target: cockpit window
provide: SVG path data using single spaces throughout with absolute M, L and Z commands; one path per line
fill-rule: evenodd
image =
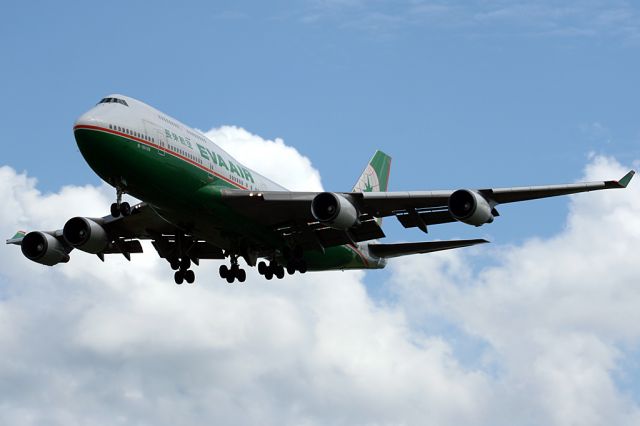
M 104 98 L 98 102 L 98 104 L 107 103 L 119 103 L 125 106 L 128 106 L 127 102 L 125 100 L 117 98 L 113 98 L 109 97 L 110 98 Z

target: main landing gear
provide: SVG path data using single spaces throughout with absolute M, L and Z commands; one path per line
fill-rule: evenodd
M 303 274 L 307 272 L 307 266 L 306 262 L 302 259 L 291 259 L 287 261 L 286 268 L 288 275 L 292 275 L 297 271 Z
M 293 275 L 297 271 L 303 274 L 307 272 L 308 268 L 306 261 L 304 259 L 304 252 L 301 246 L 296 246 L 292 249 L 286 248 L 282 251 L 286 261 L 285 267 L 289 275 Z
M 231 266 L 221 265 L 219 269 L 219 274 L 221 278 L 226 279 L 228 283 L 233 283 L 236 279 L 241 283 L 246 280 L 246 271 L 238 266 L 238 256 L 231 256 Z
M 280 279 L 284 278 L 285 272 L 284 267 L 280 265 L 276 262 L 272 261 L 268 264 L 261 260 L 258 265 L 258 270 L 259 274 L 263 275 L 267 280 L 271 280 L 274 276 Z
M 292 247 L 294 248 L 285 247 L 282 252 L 285 261 L 285 265 L 279 264 L 274 258 L 267 264 L 266 262 L 262 261 L 257 264 L 259 274 L 264 276 L 268 280 L 275 278 L 282 279 L 285 275 L 285 270 L 289 275 L 293 275 L 297 271 L 302 274 L 306 273 L 308 269 L 306 261 L 304 259 L 304 253 L 302 247 L 298 246 Z
M 187 257 L 180 259 L 174 259 L 169 262 L 173 270 L 176 270 L 174 277 L 175 283 L 179 285 L 185 281 L 189 284 L 193 284 L 195 281 L 195 274 L 193 270 L 189 269 L 191 266 L 191 260 Z
M 110 212 L 113 217 L 119 217 L 120 215 L 125 216 L 129 216 L 131 213 L 131 205 L 127 202 L 122 202 L 122 196 L 124 192 L 120 187 L 116 188 L 117 192 L 117 201 L 111 205 Z
M 269 264 L 263 261 L 259 262 L 258 267 L 258 272 L 268 280 L 275 278 L 282 279 L 285 275 L 285 270 L 289 275 L 293 275 L 297 271 L 303 274 L 307 272 L 307 266 L 305 260 L 295 259 L 290 259 L 285 266 L 283 266 L 274 261 L 269 262 Z

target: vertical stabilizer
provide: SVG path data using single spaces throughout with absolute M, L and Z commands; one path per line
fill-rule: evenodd
M 379 150 L 375 152 L 375 153 L 362 173 L 352 190 L 352 192 L 386 192 L 388 188 L 389 177 L 391 161 L 391 157 Z
M 391 157 L 379 150 L 377 150 L 362 173 L 352 190 L 352 192 L 386 192 L 388 189 L 389 178 L 391 162 Z M 378 223 L 381 224 L 381 219 L 378 219 Z

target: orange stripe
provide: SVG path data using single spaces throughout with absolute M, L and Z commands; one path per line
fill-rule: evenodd
M 197 163 L 190 159 L 146 140 L 142 139 L 120 132 L 114 130 L 92 125 L 78 125 L 74 126 L 74 130 L 79 129 L 95 130 L 113 134 L 142 143 L 167 153 L 183 160 L 203 170 L 208 172 L 240 189 L 246 190 L 249 189 L 220 174 L 215 171 Z

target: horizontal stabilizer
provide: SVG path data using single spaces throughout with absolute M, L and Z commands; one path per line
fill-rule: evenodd
M 390 258 L 408 255 L 427 253 L 446 250 L 471 246 L 490 242 L 483 239 L 471 239 L 469 240 L 437 241 L 385 244 L 369 244 L 369 250 L 372 255 L 382 258 Z
M 13 237 L 7 240 L 6 239 L 6 244 L 10 244 L 19 245 L 21 244 L 22 240 L 26 234 L 24 231 L 18 231 Z

